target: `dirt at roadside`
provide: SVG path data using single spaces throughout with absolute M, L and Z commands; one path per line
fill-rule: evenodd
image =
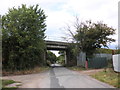
M 77 71 L 80 72 L 82 74 L 91 75 L 96 73 L 100 71 L 103 71 L 105 69 L 92 69 L 94 70 L 89 70 L 81 71 Z

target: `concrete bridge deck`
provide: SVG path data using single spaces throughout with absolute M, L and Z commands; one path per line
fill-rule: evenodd
M 65 42 L 52 41 L 45 41 L 45 42 L 47 46 L 47 50 L 67 50 L 68 49 L 69 43 Z

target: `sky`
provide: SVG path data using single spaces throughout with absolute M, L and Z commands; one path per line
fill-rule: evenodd
M 75 21 L 75 17 L 76 15 L 79 19 L 79 20 L 83 22 L 87 20 L 92 20 L 93 22 L 102 21 L 104 21 L 102 22 L 109 25 L 107 26 L 114 27 L 112 28 L 116 29 L 116 34 L 112 36 L 110 36 L 117 40 L 116 41 L 115 43 L 112 43 L 108 46 L 111 48 L 116 48 L 118 39 L 118 4 L 119 0 L 2 0 L 0 4 L 0 14 L 3 15 L 8 12 L 8 10 L 9 8 L 21 6 L 21 4 L 26 4 L 27 6 L 34 5 L 38 4 L 44 11 L 47 16 L 48 16 L 46 20 L 47 28 L 46 32 L 45 32 L 47 37 L 46 40 L 65 41 L 60 37 L 64 37 L 66 32 L 66 30 L 64 29 L 68 24 L 71 26 L 73 26 L 73 24 Z

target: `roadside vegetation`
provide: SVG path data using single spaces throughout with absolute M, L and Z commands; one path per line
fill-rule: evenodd
M 14 8 L 9 9 L 8 13 L 2 16 L 2 54 L 2 67 L 3 73 L 6 72 L 10 73 L 8 72 L 14 73 L 14 72 L 18 73 L 21 72 L 26 74 L 27 73 L 31 73 L 33 68 L 45 66 L 46 64 L 46 63 L 43 57 L 45 52 L 46 48 L 44 41 L 45 37 L 46 23 L 45 24 L 46 19 L 46 15 L 45 15 L 43 10 L 38 6 L 40 5 L 35 5 L 27 7 L 27 6 L 23 4 L 17 8 L 13 7 Z
M 94 54 L 98 53 L 102 53 L 111 54 L 113 53 L 113 50 L 111 49 L 105 49 L 105 48 L 109 48 L 108 45 L 108 43 L 115 42 L 115 39 L 111 38 L 113 37 L 108 37 L 115 34 L 115 30 L 117 30 L 113 28 L 108 26 L 109 25 L 102 23 L 104 22 L 99 21 L 96 23 L 91 21 L 91 20 L 84 22 L 80 22 L 79 18 L 77 17 L 76 16 L 76 20 L 73 26 L 72 25 L 68 25 L 67 28 L 64 28 L 68 31 L 67 34 L 70 37 L 66 37 L 64 38 L 68 41 L 70 40 L 73 42 L 71 43 L 76 43 L 76 46 L 74 46 L 73 50 L 78 53 L 83 52 L 86 54 L 86 61 L 91 58 L 92 58 Z M 112 65 L 112 60 L 108 60 L 107 63 L 109 64 L 104 67 L 102 72 L 97 72 L 99 73 L 93 72 L 94 75 L 93 75 L 96 79 L 100 79 L 102 81 L 110 84 L 116 87 L 119 87 L 120 82 L 118 82 L 118 73 L 115 73 L 115 72 L 111 70 L 113 66 Z M 83 71 L 83 70 L 87 72 L 88 71 L 93 68 L 85 69 L 85 67 L 71 67 L 68 69 L 71 69 L 77 71 Z M 106 47 L 104 48 L 103 48 L 101 47 Z M 76 57 L 78 55 L 77 53 Z
M 95 53 L 103 53 L 108 54 L 112 54 L 113 49 L 102 48 L 98 48 L 98 50 L 97 48 Z
M 113 54 L 120 54 L 120 49 L 113 49 L 101 48 L 97 48 L 95 53 L 100 53 Z
M 47 53 L 46 58 L 47 62 L 47 66 L 51 66 L 49 65 L 56 63 L 57 59 L 57 56 L 52 52 L 48 50 Z
M 88 20 L 84 22 L 80 22 L 79 18 L 77 17 L 76 16 L 76 21 L 75 21 L 73 26 L 69 25 L 66 27 L 68 28 L 64 28 L 69 32 L 67 32 L 69 37 L 65 37 L 66 40 L 70 40 L 74 43 L 76 43 L 75 49 L 77 47 L 76 51 L 77 50 L 79 52 L 84 52 L 86 53 L 86 57 L 88 58 L 92 56 L 95 52 L 96 54 L 96 50 L 98 49 L 101 49 L 103 47 L 107 47 L 108 49 L 108 43 L 115 42 L 115 39 L 114 39 L 110 37 L 107 37 L 115 34 L 115 30 L 117 30 L 113 28 L 108 26 L 108 25 L 103 23 L 103 22 L 100 21 L 96 22 L 92 22 L 91 20 Z M 72 41 L 71 39 L 72 37 Z
M 71 70 L 78 71 L 78 72 L 81 71 L 79 72 L 84 71 L 81 73 L 89 75 L 94 78 L 100 81 L 104 82 L 113 86 L 117 88 L 120 88 L 120 73 L 115 72 L 112 68 L 108 68 L 98 69 L 93 69 L 91 68 L 87 69 L 83 67 L 79 67 L 75 66 L 76 67 L 66 67 Z
M 57 62 L 62 65 L 64 66 L 65 64 L 65 52 L 63 51 L 59 51 L 59 56 L 57 58 Z
M 115 54 L 120 54 L 120 49 L 117 49 L 115 52 Z
M 26 70 L 14 71 L 15 72 L 11 71 L 5 71 L 1 72 L 3 73 L 3 76 L 15 75 L 19 75 L 32 74 L 39 73 L 50 69 L 49 68 L 48 66 L 43 66 L 45 67 L 36 67 L 33 69 Z
M 49 67 L 45 67 L 46 65 L 50 66 L 50 64 L 53 64 L 58 61 L 58 63 L 62 64 L 63 66 L 65 63 L 65 53 L 62 51 L 59 52 L 60 56 L 56 57 L 52 52 L 48 51 L 47 54 L 47 60 L 44 60 L 45 51 L 47 50 L 46 47 L 44 40 L 46 36 L 45 37 L 46 26 L 47 26 L 45 22 L 47 17 L 42 9 L 38 5 L 27 7 L 26 5 L 22 5 L 21 7 L 9 9 L 8 13 L 2 16 L 2 44 L 2 70 L 3 70 L 2 74 L 5 75 L 15 75 L 26 74 L 37 73 L 49 69 Z M 115 29 L 100 21 L 96 23 L 92 22 L 91 20 L 83 22 L 80 22 L 78 18 L 76 16 L 76 20 L 73 28 L 69 26 L 68 26 L 67 30 L 69 34 L 69 37 L 65 38 L 67 39 L 72 38 L 71 43 L 68 48 L 69 56 L 69 64 L 70 66 L 77 65 L 77 57 L 80 52 L 85 52 L 86 54 L 86 58 L 92 57 L 93 54 L 98 52 L 105 53 L 112 53 L 112 49 L 102 49 L 103 46 L 108 48 L 108 43 L 114 42 L 116 41 L 112 37 L 108 37 L 115 34 Z M 102 81 L 110 84 L 116 87 L 120 87 L 120 86 L 117 81 L 118 73 L 116 73 L 110 69 L 105 68 L 104 71 L 95 74 L 91 76 Z M 87 70 L 83 67 L 70 67 L 70 69 L 75 70 Z M 16 83 L 13 81 L 9 80 L 7 81 L 3 80 L 3 86 L 4 86 L 11 83 Z M 120 50 L 118 50 L 117 53 L 120 53 Z M 74 30 L 70 30 L 73 29 L 74 27 Z
M 12 90 L 18 89 L 17 88 L 17 86 L 13 87 L 8 87 L 6 86 L 14 83 L 18 83 L 16 81 L 10 80 L 2 80 L 2 90 L 9 90 L 7 89 Z
M 120 73 L 114 72 L 113 69 L 109 68 L 108 69 L 101 71 L 91 75 L 92 77 L 96 79 L 109 84 L 115 87 L 120 88 L 120 76 L 119 75 Z

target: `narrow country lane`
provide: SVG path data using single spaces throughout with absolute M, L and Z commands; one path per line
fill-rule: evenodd
M 115 88 L 111 86 L 107 84 L 106 84 L 94 79 L 87 75 L 73 71 L 63 67 L 55 67 L 53 68 L 52 68 L 48 71 L 41 73 L 37 74 L 23 75 L 15 76 L 3 77 L 3 79 L 10 79 L 22 82 L 22 86 L 19 87 L 22 88 Z

